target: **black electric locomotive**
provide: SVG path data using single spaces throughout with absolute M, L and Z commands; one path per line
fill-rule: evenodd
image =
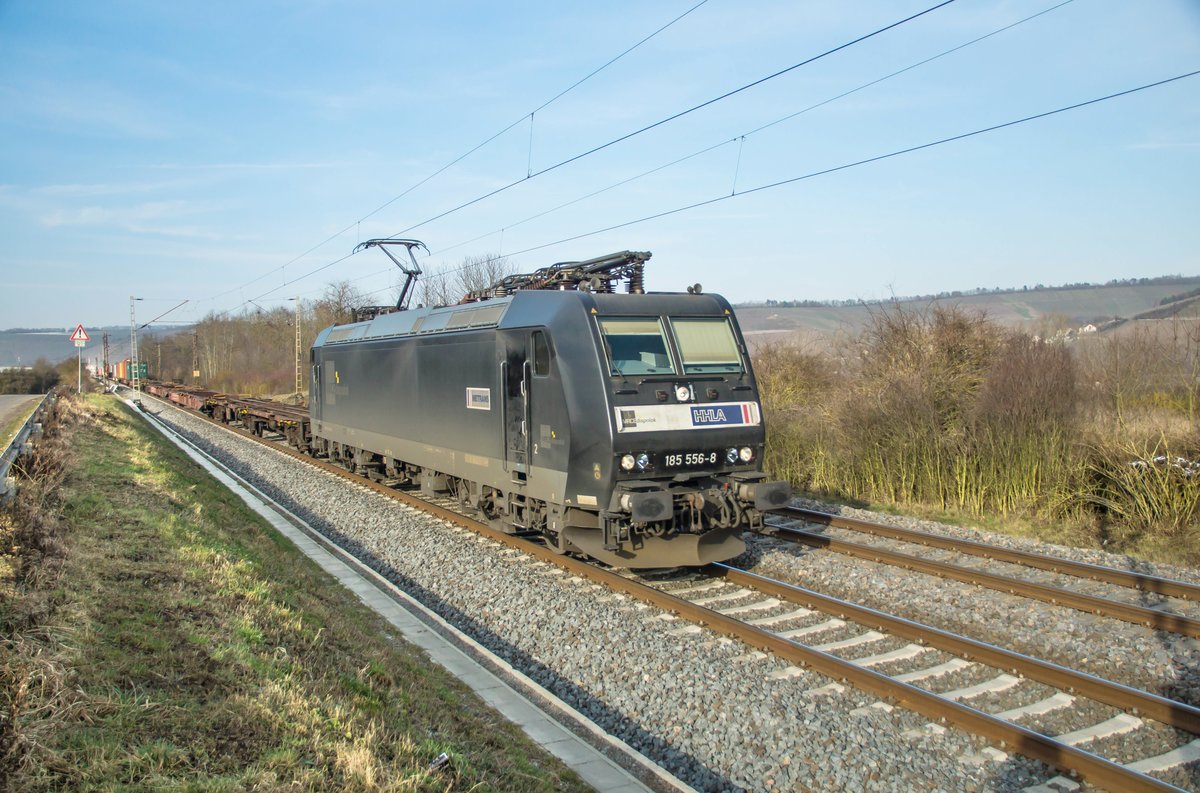
M 558 264 L 530 275 L 512 276 L 456 306 L 396 311 L 325 329 L 313 345 L 310 407 L 313 450 L 375 477 L 420 485 L 427 492 L 450 492 L 506 531 L 540 533 L 557 551 L 582 553 L 616 566 L 638 568 L 703 564 L 736 556 L 744 550 L 740 532 L 761 522 L 761 511 L 784 505 L 791 495 L 786 482 L 768 481 L 761 467 L 765 434 L 757 388 L 743 339 L 727 300 L 695 288 L 686 293 L 643 293 L 642 267 L 651 254 L 626 252 L 588 261 Z M 614 284 L 627 279 L 629 294 L 615 293 Z M 412 241 L 374 240 L 367 244 L 408 244 Z

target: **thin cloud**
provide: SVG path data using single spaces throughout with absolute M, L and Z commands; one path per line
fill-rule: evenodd
M 1128 148 L 1134 150 L 1169 150 L 1192 149 L 1200 148 L 1200 141 L 1180 141 L 1178 142 L 1151 142 L 1132 144 Z
M 77 134 L 84 130 L 121 137 L 144 139 L 164 139 L 171 135 L 169 127 L 149 105 L 106 84 L 73 82 L 69 84 L 47 81 L 31 81 L 22 85 L 12 86 L 0 92 L 3 103 L 12 112 L 11 119 L 36 128 L 45 128 Z
M 185 183 L 177 181 L 160 181 L 156 182 L 140 182 L 46 185 L 30 188 L 29 193 L 34 196 L 44 196 L 50 198 L 86 198 L 91 197 L 147 193 L 180 187 Z
M 167 163 L 149 166 L 154 169 L 167 170 L 196 171 L 241 171 L 245 172 L 262 171 L 277 171 L 323 169 L 343 167 L 346 163 L 332 162 L 307 162 L 215 163 L 203 164 Z
M 171 201 L 148 202 L 126 207 L 97 206 L 93 205 L 44 211 L 38 217 L 39 223 L 48 228 L 101 226 L 130 233 L 213 240 L 225 239 L 226 235 L 217 234 L 190 223 L 180 223 L 197 215 L 218 211 L 224 208 L 220 203 L 208 201 L 204 202 L 177 200 Z

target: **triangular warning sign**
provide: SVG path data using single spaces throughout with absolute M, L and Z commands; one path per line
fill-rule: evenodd
M 85 330 L 81 323 L 79 324 L 71 335 L 69 340 L 76 341 L 89 341 L 90 337 Z

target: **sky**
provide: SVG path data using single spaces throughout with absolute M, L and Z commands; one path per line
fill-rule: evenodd
M 1200 75 L 998 130 L 875 160 L 884 156 L 1200 70 L 1200 0 L 957 0 L 871 37 L 861 38 L 936 6 L 939 0 L 660 0 L 656 2 L 221 2 L 0 0 L 0 328 L 128 325 L 131 296 L 138 296 L 137 319 L 181 322 L 316 299 L 334 281 L 348 281 L 376 304 L 393 300 L 399 273 L 377 248 L 350 255 L 359 241 L 395 235 L 423 240 L 431 254 L 418 260 L 429 271 L 457 268 L 466 257 L 504 256 L 520 272 L 627 249 L 651 251 L 647 289 L 679 292 L 695 282 L 734 301 L 874 299 L 985 287 L 1022 287 L 1200 272 Z

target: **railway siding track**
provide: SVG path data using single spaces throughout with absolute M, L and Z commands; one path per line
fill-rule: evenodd
M 1071 608 L 1193 638 L 1200 637 L 1200 619 L 1167 611 L 1162 608 L 1129 603 L 1112 597 L 1089 594 L 1008 575 L 1003 575 L 954 564 L 946 560 L 926 558 L 873 545 L 854 542 L 774 523 L 769 525 L 770 530 L 782 539 L 869 561 L 892 565 L 913 571 L 941 577 Z M 937 538 L 923 544 L 984 557 L 983 550 L 991 547 L 976 543 L 963 550 L 958 547 L 958 540 Z M 1145 587 L 1171 584 L 1178 592 L 1191 584 L 1147 576 L 1135 576 L 1137 588 L 1146 591 Z M 798 515 L 791 511 L 779 511 L 782 515 L 805 521 L 813 520 L 807 510 Z M 1108 569 L 1087 564 L 1092 574 L 1086 577 L 1099 580 L 1100 571 Z M 893 538 L 907 542 L 919 542 L 904 536 L 908 530 L 899 530 Z M 1036 566 L 1043 570 L 1051 557 L 1040 557 Z M 1079 563 L 1063 560 L 1063 569 L 1054 572 L 1068 572 L 1067 568 Z M 845 528 L 852 528 L 818 518 L 817 522 Z M 880 536 L 891 535 L 890 527 L 881 527 Z M 1124 587 L 1131 585 L 1112 580 L 1105 582 Z M 864 532 L 869 522 L 855 521 Z M 1002 559 L 1007 562 L 1023 564 L 1013 559 Z M 1125 571 L 1111 570 L 1115 575 Z
M 994 690 L 995 686 L 967 686 L 938 695 L 912 685 L 922 676 L 909 674 L 907 679 L 898 679 L 876 672 L 870 667 L 902 660 L 914 651 L 907 647 L 866 656 L 870 663 L 841 660 L 835 653 L 869 645 L 878 640 L 868 628 L 866 640 L 854 635 L 812 647 L 797 643 L 804 636 L 822 633 L 799 627 L 782 636 L 763 628 L 764 620 L 779 622 L 771 611 L 784 602 L 784 590 L 755 594 L 741 584 L 768 585 L 759 576 L 731 569 L 723 570 L 726 580 L 739 586 L 737 593 L 696 594 L 694 600 L 681 599 L 640 582 L 560 556 L 518 538 L 498 533 L 457 513 L 435 506 L 443 519 L 479 531 L 479 535 L 570 573 L 568 581 L 593 581 L 694 621 L 694 625 L 673 629 L 671 634 L 681 637 L 707 628 L 730 635 L 788 661 L 850 683 L 886 701 L 895 702 L 938 721 L 947 720 L 1033 758 L 1061 767 L 1068 766 L 1095 783 L 1116 790 L 1175 790 L 1171 785 L 1140 773 L 1188 762 L 1197 747 L 1187 743 L 1131 768 L 1104 759 L 1075 746 L 1137 728 L 1138 716 L 1113 717 L 1098 730 L 1065 736 L 1071 740 L 1058 741 L 961 703 Z M 1056 675 L 1064 675 L 1067 687 L 1122 708 L 1136 707 L 1142 715 L 1191 731 L 1197 724 L 1196 710 L 1135 690 L 1113 693 L 1123 688 L 1030 658 L 1035 673 L 1059 686 Z M 846 617 L 885 628 L 902 637 L 925 636 L 918 648 L 951 642 L 951 638 L 920 634 L 921 626 L 874 612 L 851 616 L 851 604 L 828 604 L 843 615 L 826 621 L 830 627 L 846 627 Z M 1004 651 L 976 643 L 963 653 L 1001 668 L 1015 668 Z M 358 484 L 396 498 L 405 495 L 340 469 L 323 467 Z M 1040 705 L 1033 703 L 1010 709 L 1014 718 L 1038 714 Z M 816 593 L 804 595 L 811 607 Z M 1131 706 L 1122 697 L 1132 697 L 1138 704 Z M 292 454 L 311 466 L 312 459 Z M 840 684 L 832 683 L 824 688 L 835 691 Z M 780 678 L 796 674 L 785 669 Z M 292 453 L 272 443 L 280 452 Z M 702 589 L 712 582 L 695 585 Z
M 1054 556 L 998 546 L 980 542 L 890 526 L 885 524 L 798 507 L 790 507 L 775 511 L 780 515 L 836 528 L 847 529 L 872 535 L 1026 566 L 1057 573 L 1062 573 L 1135 589 L 1164 596 L 1200 601 L 1200 585 L 1173 579 L 1077 561 Z

